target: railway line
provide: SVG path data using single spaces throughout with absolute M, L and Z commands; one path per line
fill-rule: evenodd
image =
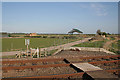
M 27 78 L 25 79 L 30 78 L 82 78 L 83 76 L 86 72 L 77 68 L 77 67 L 72 65 L 72 63 L 87 63 L 91 64 L 95 66 L 97 66 L 103 69 L 103 71 L 105 71 L 109 73 L 111 73 L 116 76 L 120 76 L 120 71 L 119 67 L 120 55 L 108 55 L 106 56 L 102 56 L 86 57 L 77 57 L 61 58 L 47 59 L 43 59 L 27 60 L 18 60 L 14 61 L 16 60 L 8 61 L 2 61 L 3 67 L 2 66 L 3 74 L 3 80 L 7 80 L 12 79 L 19 80 L 16 78 Z M 16 77 L 15 75 L 16 73 Z M 36 75 L 38 76 L 35 76 Z
M 42 68 L 55 67 L 59 67 L 63 66 L 61 67 L 65 66 L 69 66 L 71 64 L 52 64 L 50 65 L 38 65 L 30 66 L 26 66 L 14 67 L 16 66 L 12 67 L 3 67 L 2 70 L 14 70 L 12 69 L 17 70 L 32 69 L 37 68 Z

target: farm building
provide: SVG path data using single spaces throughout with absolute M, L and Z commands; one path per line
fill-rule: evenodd
M 37 34 L 35 33 L 29 33 L 31 34 L 27 34 L 27 36 L 37 36 Z
M 83 33 L 83 32 L 77 29 L 72 29 L 72 30 L 67 33 L 69 34 L 73 34 L 75 32 L 79 33 Z

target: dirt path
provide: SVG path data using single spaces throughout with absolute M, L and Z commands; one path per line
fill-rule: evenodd
M 0 52 L 1 55 L 2 53 L 2 56 L 14 55 L 17 53 L 21 52 L 19 51 L 11 51 L 9 52 Z
M 50 50 L 59 49 L 63 47 L 69 47 L 80 43 L 88 41 L 88 40 L 92 38 L 85 38 L 85 39 L 73 42 L 65 44 L 62 45 L 49 47 L 45 48 L 41 48 L 41 51 L 46 50 L 44 49 Z M 0 52 L 1 55 L 2 53 L 2 56 L 15 55 L 15 54 L 21 52 L 19 51 L 12 51 L 10 52 Z
M 65 44 L 62 45 L 49 47 L 45 48 L 41 48 L 41 52 L 42 51 L 45 49 L 50 50 L 59 49 L 64 47 L 68 47 L 81 43 L 82 43 L 87 41 L 92 38 L 85 38 L 85 39 L 73 42 Z
M 115 40 L 111 40 L 106 42 L 103 47 L 104 49 L 108 50 L 110 45 L 115 42 L 119 40 L 118 38 L 115 38 Z

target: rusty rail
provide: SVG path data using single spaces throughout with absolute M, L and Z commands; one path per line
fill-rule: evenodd
M 85 73 L 84 72 L 80 72 L 80 73 L 67 74 L 54 75 L 46 76 L 39 76 L 27 77 L 22 77 L 25 78 L 64 78 L 74 76 L 81 76 Z
M 94 64 L 98 64 L 111 63 L 115 63 L 113 62 L 118 63 L 120 60 L 113 60 L 111 61 L 101 61 L 89 62 L 87 63 Z
M 28 77 L 14 78 L 2 79 L 5 80 L 29 80 L 31 77 L 31 79 L 36 78 L 47 78 L 45 79 L 49 78 L 47 79 L 52 78 L 64 78 L 76 76 L 81 76 L 85 73 L 84 72 L 80 72 L 80 73 L 66 74 L 55 75 L 45 76 L 36 76 Z M 114 72 L 119 72 L 120 70 L 120 69 L 114 69 L 110 70 L 106 70 L 104 71 L 111 72 L 113 73 Z
M 15 67 L 17 66 L 6 67 L 2 67 L 2 70 L 17 70 L 30 69 L 39 68 L 43 68 L 54 67 L 58 67 L 69 66 L 71 64 L 51 64 L 49 65 L 40 65 L 28 66 L 21 66 Z
M 60 74 L 60 75 L 50 75 L 50 76 L 32 76 L 33 77 L 7 78 L 7 79 L 2 79 L 2 80 L 36 80 L 37 79 L 38 80 L 40 77 L 41 79 L 43 78 L 43 79 L 48 79 L 49 80 L 50 78 L 52 79 L 52 78 L 57 78 L 60 79 L 60 78 L 68 78 L 68 77 L 81 76 L 82 77 L 83 74 L 84 74 L 84 72 L 80 72 L 80 73 L 72 73 L 72 74 Z M 35 78 L 37 78 L 35 79 Z
M 108 56 L 105 55 L 103 56 L 95 56 L 83 57 L 70 57 L 67 59 L 72 59 L 76 58 L 79 59 L 77 58 L 82 59 L 98 59 L 103 58 L 104 59 L 115 58 L 119 57 L 120 59 L 120 55 L 106 55 Z
M 2 64 L 10 64 L 21 63 L 25 64 L 23 63 L 33 63 L 40 62 L 44 62 L 57 61 L 63 61 L 65 59 L 63 58 L 57 58 L 53 59 L 40 59 L 26 60 L 20 60 L 6 61 L 2 61 Z M 97 56 L 93 57 L 72 57 L 71 59 L 77 58 L 84 59 L 100 59 L 101 58 L 106 59 L 113 58 L 120 57 L 120 55 L 110 55 L 108 56 L 99 56 L 95 57 Z
M 65 58 L 61 58 L 57 59 L 39 59 L 27 60 L 19 60 L 7 61 L 2 61 L 2 64 L 10 64 L 21 63 L 25 64 L 23 63 L 30 63 L 35 62 L 33 63 L 38 62 L 45 62 L 58 61 L 63 61 L 64 59 Z
M 120 69 L 114 69 L 110 70 L 106 70 L 104 71 L 115 73 L 113 72 L 120 73 Z
M 101 58 L 106 59 L 113 58 L 120 57 L 120 55 L 110 55 L 108 56 L 100 56 L 88 57 L 82 57 L 79 59 L 100 59 Z

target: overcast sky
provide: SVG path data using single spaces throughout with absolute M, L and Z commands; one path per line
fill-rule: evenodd
M 29 32 L 48 33 L 66 33 L 70 31 L 71 29 L 75 28 L 80 30 L 84 33 L 87 34 L 91 33 L 90 34 L 96 33 L 96 32 L 99 28 L 102 32 L 103 31 L 111 33 L 118 33 L 118 3 L 116 2 L 3 2 L 2 5 L 2 28 L 3 31 L 12 32 Z

